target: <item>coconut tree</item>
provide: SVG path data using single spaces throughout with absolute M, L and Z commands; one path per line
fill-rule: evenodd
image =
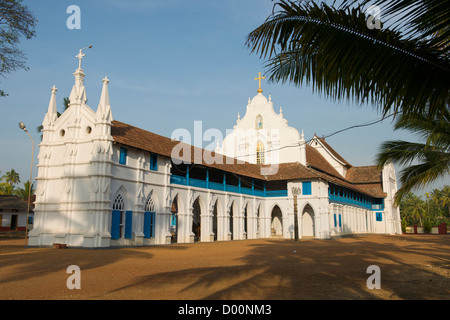
M 410 192 L 402 198 L 400 206 L 401 208 L 401 215 L 403 220 L 403 218 L 409 223 L 414 223 L 419 222 L 420 225 L 423 225 L 423 218 L 426 214 L 426 204 L 420 197 Z
M 6 173 L 4 177 L 5 182 L 12 186 L 20 182 L 20 177 L 18 173 L 13 169 L 12 169 Z
M 428 113 L 420 114 L 402 115 L 398 117 L 394 126 L 395 131 L 401 129 L 411 131 L 412 134 L 417 134 L 422 140 L 422 142 L 411 142 L 399 140 L 388 141 L 383 143 L 377 156 L 377 162 L 381 167 L 390 161 L 405 167 L 400 172 L 400 179 L 401 187 L 397 192 L 395 197 L 397 205 L 400 199 L 414 189 L 419 189 L 449 174 L 450 170 L 450 113 L 447 111 L 442 119 L 436 115 L 430 122 Z
M 422 113 L 426 110 L 430 116 L 441 115 L 449 106 L 450 76 L 449 50 L 450 32 L 450 8 L 446 0 L 383 0 L 373 1 L 365 0 L 358 4 L 354 1 L 344 1 L 337 7 L 324 3 L 318 4 L 313 1 L 290 1 L 282 0 L 275 3 L 273 11 L 266 21 L 248 35 L 246 43 L 252 52 L 257 54 L 266 61 L 267 74 L 270 81 L 293 84 L 297 86 L 310 85 L 313 90 L 334 100 L 349 101 L 359 104 L 373 104 L 386 116 L 391 113 Z M 365 12 L 370 4 L 378 5 L 388 27 L 380 23 L 380 28 L 370 28 L 369 23 L 372 18 Z
M 14 194 L 21 198 L 23 200 L 27 201 L 31 201 L 31 198 L 35 190 L 34 186 L 34 182 L 32 183 L 31 188 L 31 196 L 30 193 L 30 181 L 26 181 L 28 182 L 23 183 L 23 188 L 18 188 L 12 193 Z

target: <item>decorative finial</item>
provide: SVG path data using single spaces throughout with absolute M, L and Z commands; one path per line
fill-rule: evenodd
M 57 90 L 58 90 L 55 86 L 54 84 L 53 87 L 51 89 L 52 94 L 56 94 Z
M 240 121 L 240 113 L 238 111 L 237 120 Z
M 280 112 L 279 112 L 282 116 L 282 107 L 280 105 Z
M 269 102 L 271 102 L 271 94 L 269 92 Z
M 259 77 L 258 77 L 253 80 L 259 80 L 259 89 L 257 91 L 258 93 L 262 93 L 263 91 L 261 88 L 261 80 L 266 78 L 264 77 L 266 76 L 261 77 L 261 72 L 259 72 Z
M 108 84 L 109 83 L 109 79 L 105 76 L 106 77 L 102 80 L 104 84 Z

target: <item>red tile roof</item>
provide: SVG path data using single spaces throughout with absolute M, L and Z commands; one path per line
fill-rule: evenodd
M 206 163 L 203 156 L 204 152 L 209 152 L 209 151 L 180 142 L 130 125 L 119 121 L 114 120 L 112 123 L 111 133 L 115 143 L 116 143 L 168 157 L 192 163 L 197 163 L 208 167 L 249 177 L 269 181 L 301 179 L 322 179 L 371 196 L 380 196 L 379 188 L 375 185 L 360 187 L 360 183 L 381 184 L 381 179 L 376 180 L 373 171 L 364 169 L 359 169 L 365 167 L 352 167 L 348 170 L 353 170 L 345 178 L 340 175 L 313 146 L 306 145 L 306 151 L 307 167 L 297 162 L 293 163 L 282 163 L 277 166 L 269 165 L 262 166 L 238 160 L 211 152 L 211 158 L 217 160 L 212 163 Z M 176 154 L 172 155 L 172 150 L 177 146 L 177 150 L 190 150 L 191 155 Z M 272 174 L 264 175 L 261 170 L 271 167 L 275 170 Z M 327 144 L 326 144 L 327 148 L 333 149 Z M 196 155 L 202 155 L 197 158 Z

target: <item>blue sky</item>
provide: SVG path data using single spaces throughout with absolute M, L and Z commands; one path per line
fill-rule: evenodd
M 30 40 L 23 39 L 20 47 L 26 54 L 29 71 L 15 71 L 0 80 L 0 87 L 10 95 L 0 99 L 0 160 L 0 170 L 2 175 L 12 168 L 18 171 L 23 181 L 28 179 L 30 167 L 31 141 L 17 125 L 20 120 L 25 123 L 36 144 L 33 173 L 36 178 L 40 135 L 35 128 L 41 124 L 50 99 L 50 89 L 54 84 L 58 89 L 57 95 L 58 109 L 62 110 L 64 97 L 69 96 L 74 80 L 73 73 L 79 64 L 75 56 L 81 47 L 94 46 L 84 51 L 83 68 L 86 74 L 85 82 L 89 106 L 96 110 L 99 102 L 103 77 L 108 76 L 110 100 L 114 119 L 169 137 L 175 129 L 184 128 L 193 132 L 194 121 L 203 121 L 203 129 L 216 128 L 224 132 L 234 126 L 238 112 L 244 116 L 248 98 L 255 95 L 259 84 L 254 79 L 260 72 L 264 73 L 264 61 L 244 47 L 246 36 L 266 19 L 271 12 L 273 4 L 270 0 L 112 0 L 79 1 L 45 0 L 38 1 L 24 0 L 24 4 L 28 6 L 38 20 L 36 37 Z M 309 87 L 297 88 L 287 84 L 273 84 L 263 81 L 262 87 L 265 95 L 271 94 L 276 112 L 281 106 L 289 125 L 305 132 L 306 140 L 315 134 L 322 136 L 353 125 L 368 122 L 382 117 L 373 106 L 357 106 L 350 103 L 338 103 L 316 95 Z M 392 122 L 386 120 L 376 125 L 349 130 L 330 137 L 327 142 L 348 161 L 355 166 L 372 165 L 381 142 L 392 139 L 417 140 L 409 132 L 392 131 Z M 81 11 L 81 30 L 69 30 L 65 24 L 70 15 L 66 11 L 69 5 L 78 5 Z M 450 183 L 450 177 L 424 190 Z

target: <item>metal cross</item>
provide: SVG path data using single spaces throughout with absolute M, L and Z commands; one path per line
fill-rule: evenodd
M 253 80 L 259 80 L 259 88 L 257 92 L 260 93 L 262 93 L 263 90 L 261 88 L 261 80 L 266 78 L 264 77 L 266 76 L 261 77 L 261 72 L 259 72 L 259 77 L 258 77 Z

